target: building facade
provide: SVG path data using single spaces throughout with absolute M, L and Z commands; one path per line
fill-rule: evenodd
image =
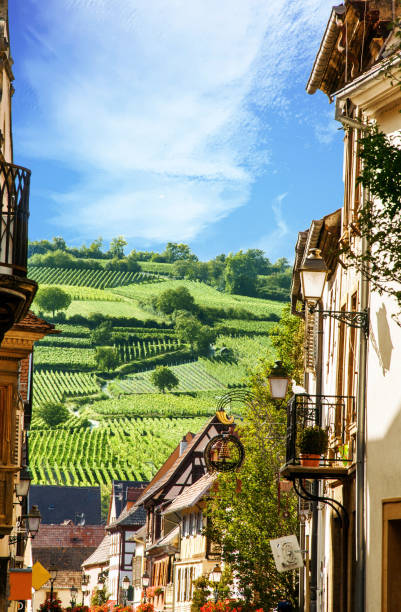
M 311 502 L 311 512 L 305 526 L 305 538 L 300 547 L 309 548 L 311 572 L 302 572 L 301 606 L 304 610 L 345 611 L 395 611 L 401 609 L 401 588 L 399 580 L 399 560 L 401 553 L 401 475 L 398 435 L 401 424 L 401 396 L 397 382 L 400 377 L 401 330 L 397 322 L 399 307 L 393 296 L 378 291 L 369 280 L 368 271 L 351 266 L 346 250 L 366 254 L 367 242 L 359 227 L 360 213 L 370 197 L 357 179 L 361 172 L 360 142 L 369 124 L 374 124 L 396 143 L 401 129 L 401 93 L 395 78 L 391 78 L 388 71 L 398 73 L 399 62 L 393 25 L 401 15 L 400 4 L 387 0 L 358 1 L 350 0 L 333 8 L 307 86 L 308 93 L 313 94 L 319 89 L 336 101 L 336 117 L 344 129 L 344 199 L 339 210 L 312 222 L 308 230 L 300 232 L 297 243 L 292 286 L 292 311 L 305 319 L 305 387 L 308 395 L 295 397 L 288 407 L 287 460 L 282 472 L 292 479 L 300 496 Z M 300 427 L 317 425 L 328 431 L 328 451 L 317 467 L 302 467 L 295 444 Z M 303 271 L 320 255 L 312 250 L 318 248 L 328 271 L 322 299 L 309 301 L 302 281 Z

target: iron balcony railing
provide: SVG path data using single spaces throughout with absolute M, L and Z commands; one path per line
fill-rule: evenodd
M 347 427 L 355 420 L 355 398 L 351 396 L 307 395 L 295 395 L 289 402 L 287 413 L 286 456 L 286 465 L 296 465 L 300 464 L 299 450 L 297 441 L 301 430 L 307 427 L 318 425 L 327 430 L 329 439 L 329 450 L 326 456 L 320 462 L 320 466 L 329 466 L 341 464 L 346 466 L 352 463 L 348 456 L 347 435 Z
M 30 170 L 25 168 L 4 162 L 0 162 L 0 207 L 1 211 L 0 246 L 0 273 L 26 277 L 27 269 L 28 227 L 29 209 Z

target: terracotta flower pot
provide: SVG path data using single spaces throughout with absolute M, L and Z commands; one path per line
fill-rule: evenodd
M 320 463 L 321 458 L 321 454 L 301 454 L 300 456 L 301 464 L 302 466 L 307 467 L 318 467 Z

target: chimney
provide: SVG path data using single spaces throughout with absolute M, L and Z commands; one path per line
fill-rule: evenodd
M 188 443 L 185 436 L 184 436 L 180 443 L 179 454 L 180 457 L 188 446 Z

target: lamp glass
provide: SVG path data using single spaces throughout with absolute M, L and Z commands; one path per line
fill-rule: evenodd
M 38 532 L 41 520 L 41 516 L 37 505 L 33 505 L 29 513 L 25 517 L 25 521 L 26 529 L 29 534 L 33 539 Z
M 209 575 L 209 578 L 212 582 L 219 583 L 221 579 L 222 573 L 220 566 L 217 563 L 216 565 L 213 569 Z
M 122 588 L 126 591 L 128 590 L 130 585 L 130 581 L 128 577 L 126 576 L 125 576 L 122 581 Z
M 20 479 L 17 483 L 16 482 L 15 489 L 16 495 L 19 497 L 26 497 L 28 494 L 30 486 L 31 479 L 29 478 L 23 478 L 21 474 Z
M 48 571 L 49 571 L 51 580 L 55 580 L 57 576 L 57 568 L 55 566 L 51 566 Z
M 142 577 L 142 584 L 144 588 L 147 588 L 149 586 L 150 580 L 149 575 L 145 573 Z
M 319 301 L 322 297 L 324 288 L 328 273 L 327 267 L 322 257 L 321 257 L 319 249 L 312 249 L 299 271 L 301 280 L 302 294 L 305 301 Z
M 78 590 L 76 586 L 73 586 L 70 588 L 70 592 L 72 597 L 77 594 Z
M 269 378 L 270 394 L 273 399 L 285 399 L 287 393 L 289 382 L 288 377 L 279 377 L 271 376 Z

